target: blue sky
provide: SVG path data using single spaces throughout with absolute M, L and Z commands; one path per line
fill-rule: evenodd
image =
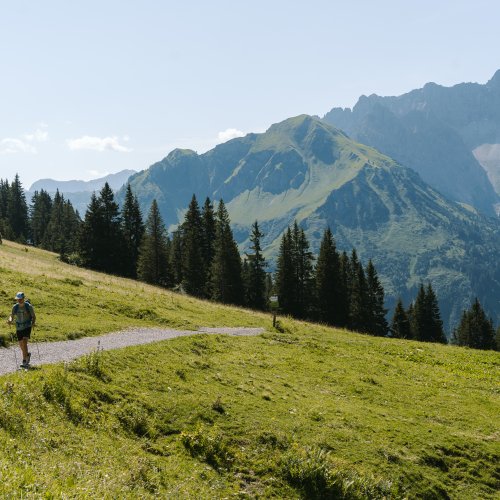
M 175 147 L 194 149 L 200 153 L 235 135 L 266 130 L 271 124 L 301 113 L 323 115 L 334 106 L 352 107 L 361 94 L 398 95 L 431 81 L 448 86 L 464 81 L 486 82 L 500 66 L 498 55 L 500 3 L 495 0 L 456 1 L 444 0 L 410 2 L 390 0 L 315 1 L 273 0 L 236 1 L 102 0 L 70 1 L 0 0 L 0 177 L 12 179 L 17 171 L 27 189 L 37 178 L 90 179 L 127 168 L 141 170 L 166 156 Z

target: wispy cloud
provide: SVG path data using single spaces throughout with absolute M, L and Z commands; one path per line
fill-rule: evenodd
M 238 137 L 242 137 L 246 134 L 245 133 L 237 129 L 233 128 L 229 128 L 224 131 L 219 132 L 218 134 L 218 138 L 220 142 L 225 142 L 231 139 L 233 139 Z
M 48 128 L 47 124 L 43 123 L 41 123 L 37 128 L 35 132 L 31 134 L 26 134 L 24 135 L 24 139 L 29 142 L 46 142 L 48 139 L 48 133 L 47 128 Z
M 26 153 L 35 154 L 37 153 L 37 149 L 34 144 L 48 141 L 48 126 L 42 122 L 33 133 L 24 134 L 21 138 L 17 137 L 8 137 L 0 140 L 0 154 L 7 154 Z
M 79 138 L 66 140 L 69 148 L 69 149 L 74 151 L 81 150 L 108 151 L 112 151 L 125 153 L 133 151 L 129 148 L 120 144 L 120 140 L 117 136 L 99 138 L 101 137 L 84 136 Z M 130 139 L 126 136 L 121 139 L 126 142 Z
M 8 154 L 25 153 L 29 153 L 36 154 L 37 152 L 36 148 L 32 146 L 29 142 L 20 139 L 14 138 L 5 138 L 0 141 L 0 154 Z

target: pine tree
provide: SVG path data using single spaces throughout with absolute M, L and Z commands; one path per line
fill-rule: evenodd
M 292 250 L 292 234 L 289 227 L 283 235 L 280 245 L 277 263 L 277 268 L 275 276 L 276 288 L 279 301 L 280 310 L 285 314 L 294 315 L 296 308 L 296 301 L 295 290 L 297 286 L 295 276 L 294 262 Z
M 296 280 L 297 306 L 295 315 L 300 318 L 304 318 L 309 317 L 314 300 L 314 286 L 313 263 L 314 259 L 309 247 L 309 243 L 306 237 L 304 230 L 298 226 L 296 220 L 292 232 L 292 242 L 294 251 Z
M 32 242 L 36 246 L 40 246 L 44 240 L 45 235 L 50 219 L 52 207 L 52 199 L 46 191 L 42 189 L 40 192 L 36 191 L 32 197 L 30 215 L 30 221 Z
M 124 251 L 125 245 L 121 225 L 121 219 L 118 205 L 115 201 L 113 193 L 108 183 L 105 183 L 98 197 L 93 192 L 81 229 L 79 243 L 80 252 L 83 264 L 87 267 L 109 273 L 124 274 Z
M 243 276 L 244 276 L 246 296 L 245 299 L 245 304 L 251 308 L 260 310 L 264 310 L 267 304 L 266 289 L 266 271 L 265 273 L 266 262 L 262 252 L 260 241 L 263 235 L 260 231 L 257 220 L 252 226 L 250 240 L 251 245 L 250 248 L 251 252 L 247 254 L 247 265 L 248 269 L 244 269 Z
M 446 343 L 447 341 L 443 330 L 443 326 L 439 309 L 438 300 L 429 282 L 427 289 L 421 284 L 419 290 L 413 309 L 411 320 L 411 324 L 412 338 L 421 341 Z
M 126 189 L 125 199 L 121 215 L 122 217 L 122 230 L 125 243 L 124 260 L 124 274 L 132 278 L 136 277 L 139 251 L 144 231 L 144 224 L 139 204 L 137 197 L 133 193 L 129 183 Z
M 282 238 L 278 260 L 276 276 L 276 286 L 279 298 L 280 309 L 285 313 L 300 318 L 311 316 L 314 293 L 313 256 L 309 249 L 309 243 L 306 238 L 304 230 L 299 227 L 296 221 L 295 221 L 292 229 L 288 228 Z
M 179 285 L 183 282 L 182 263 L 182 234 L 181 229 L 173 232 L 172 238 L 172 242 L 170 246 L 169 261 L 170 268 L 172 272 L 172 277 L 174 285 Z
M 9 224 L 13 234 L 14 239 L 20 242 L 25 242 L 29 235 L 28 210 L 25 194 L 18 174 L 16 174 L 15 178 L 10 187 L 7 208 L 7 216 Z
M 408 316 L 403 306 L 402 300 L 403 299 L 399 298 L 395 308 L 394 314 L 391 323 L 390 331 L 391 333 L 391 337 L 396 338 L 408 339 L 411 338 L 411 334 L 409 320 Z
M 316 299 L 316 306 L 318 318 L 321 321 L 331 325 L 342 326 L 344 319 L 343 310 L 343 299 L 342 295 L 345 291 L 342 286 L 340 264 L 340 259 L 331 230 L 327 228 L 324 233 L 320 248 L 315 271 Z
M 364 270 L 362 265 L 359 261 L 356 250 L 354 248 L 351 254 L 350 267 L 351 273 L 349 281 L 350 283 L 349 306 L 349 328 L 355 331 L 365 333 L 369 331 L 369 307 L 368 286 Z
M 208 297 L 210 294 L 210 285 L 211 279 L 210 272 L 211 266 L 215 252 L 214 246 L 216 233 L 216 225 L 215 214 L 213 204 L 208 196 L 201 211 L 201 253 L 203 262 L 203 266 L 205 270 L 205 290 L 204 295 Z
M 426 306 L 430 319 L 430 327 L 429 331 L 430 335 L 429 341 L 434 342 L 443 343 L 447 343 L 447 339 L 444 332 L 443 327 L 443 323 L 441 319 L 437 296 L 432 288 L 431 284 L 429 283 L 427 288 L 426 297 Z
M 231 230 L 229 216 L 225 207 L 223 200 L 220 200 L 217 210 L 216 219 L 216 225 L 215 252 L 211 267 L 211 298 L 222 303 L 242 304 L 244 299 L 243 295 L 244 291 L 242 276 L 242 264 L 238 249 Z
M 462 346 L 466 346 L 477 349 L 496 349 L 495 332 L 491 319 L 488 319 L 482 307 L 477 298 L 468 311 L 464 311 L 459 325 L 455 334 L 456 344 Z
M 385 316 L 388 310 L 384 308 L 384 290 L 378 278 L 377 272 L 370 258 L 366 271 L 368 294 L 368 333 L 378 336 L 386 336 L 388 332 L 388 325 Z
M 194 193 L 186 214 L 182 226 L 182 264 L 183 288 L 188 294 L 200 297 L 205 296 L 207 270 L 204 264 L 202 251 L 203 239 L 203 235 L 201 213 L 195 196 Z
M 154 198 L 147 219 L 138 258 L 138 264 L 137 275 L 139 279 L 148 283 L 164 286 L 172 286 L 172 277 L 168 263 L 168 240 L 165 226 L 158 208 L 156 200 Z

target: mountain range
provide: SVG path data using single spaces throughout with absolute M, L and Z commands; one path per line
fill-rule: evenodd
M 88 181 L 79 180 L 61 181 L 50 179 L 42 179 L 33 183 L 27 192 L 28 200 L 37 191 L 44 190 L 53 195 L 57 190 L 64 195 L 65 199 L 70 200 L 74 208 L 83 216 L 86 210 L 93 192 L 98 192 L 104 185 L 107 182 L 113 190 L 118 190 L 126 183 L 128 178 L 137 171 L 133 170 L 123 170 L 117 173 L 106 175 L 106 176 Z
M 462 311 L 476 295 L 498 324 L 500 317 L 500 272 L 497 262 L 500 251 L 500 226 L 497 218 L 483 216 L 473 209 L 450 200 L 423 180 L 416 171 L 369 146 L 356 142 L 343 131 L 315 117 L 301 115 L 271 126 L 265 133 L 248 135 L 224 143 L 201 155 L 189 150 L 174 150 L 165 158 L 148 169 L 132 176 L 129 181 L 145 213 L 155 198 L 167 225 L 177 225 L 194 192 L 201 204 L 207 195 L 213 200 L 224 199 L 230 214 L 235 236 L 243 251 L 247 246 L 250 226 L 257 219 L 265 235 L 262 243 L 270 260 L 276 256 L 283 231 L 296 219 L 305 229 L 314 252 L 318 250 L 323 231 L 328 226 L 332 229 L 339 249 L 348 251 L 355 246 L 362 260 L 373 259 L 387 293 L 387 305 L 391 308 L 399 295 L 407 304 L 415 295 L 420 282 L 431 282 L 439 297 L 442 315 L 447 326 L 456 324 Z M 496 202 L 493 190 L 487 204 Z M 117 198 L 123 197 L 123 188 Z
M 410 167 L 419 173 L 424 180 L 451 199 L 467 204 L 488 215 L 494 216 L 500 208 L 500 69 L 486 84 L 462 83 L 449 88 L 428 82 L 424 87 L 396 97 L 362 96 L 352 110 L 348 108 L 334 108 L 323 117 L 326 122 L 345 131 L 352 138 L 362 143 L 372 146 L 404 165 Z

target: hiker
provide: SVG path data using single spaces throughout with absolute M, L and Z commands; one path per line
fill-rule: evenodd
M 18 292 L 15 297 L 17 302 L 12 308 L 12 312 L 8 320 L 8 324 L 11 325 L 15 319 L 17 337 L 18 339 L 23 358 L 22 367 L 29 367 L 31 353 L 28 352 L 28 341 L 30 337 L 32 328 L 35 326 L 36 318 L 35 312 L 33 306 L 27 301 L 25 301 L 25 294 L 22 292 Z

